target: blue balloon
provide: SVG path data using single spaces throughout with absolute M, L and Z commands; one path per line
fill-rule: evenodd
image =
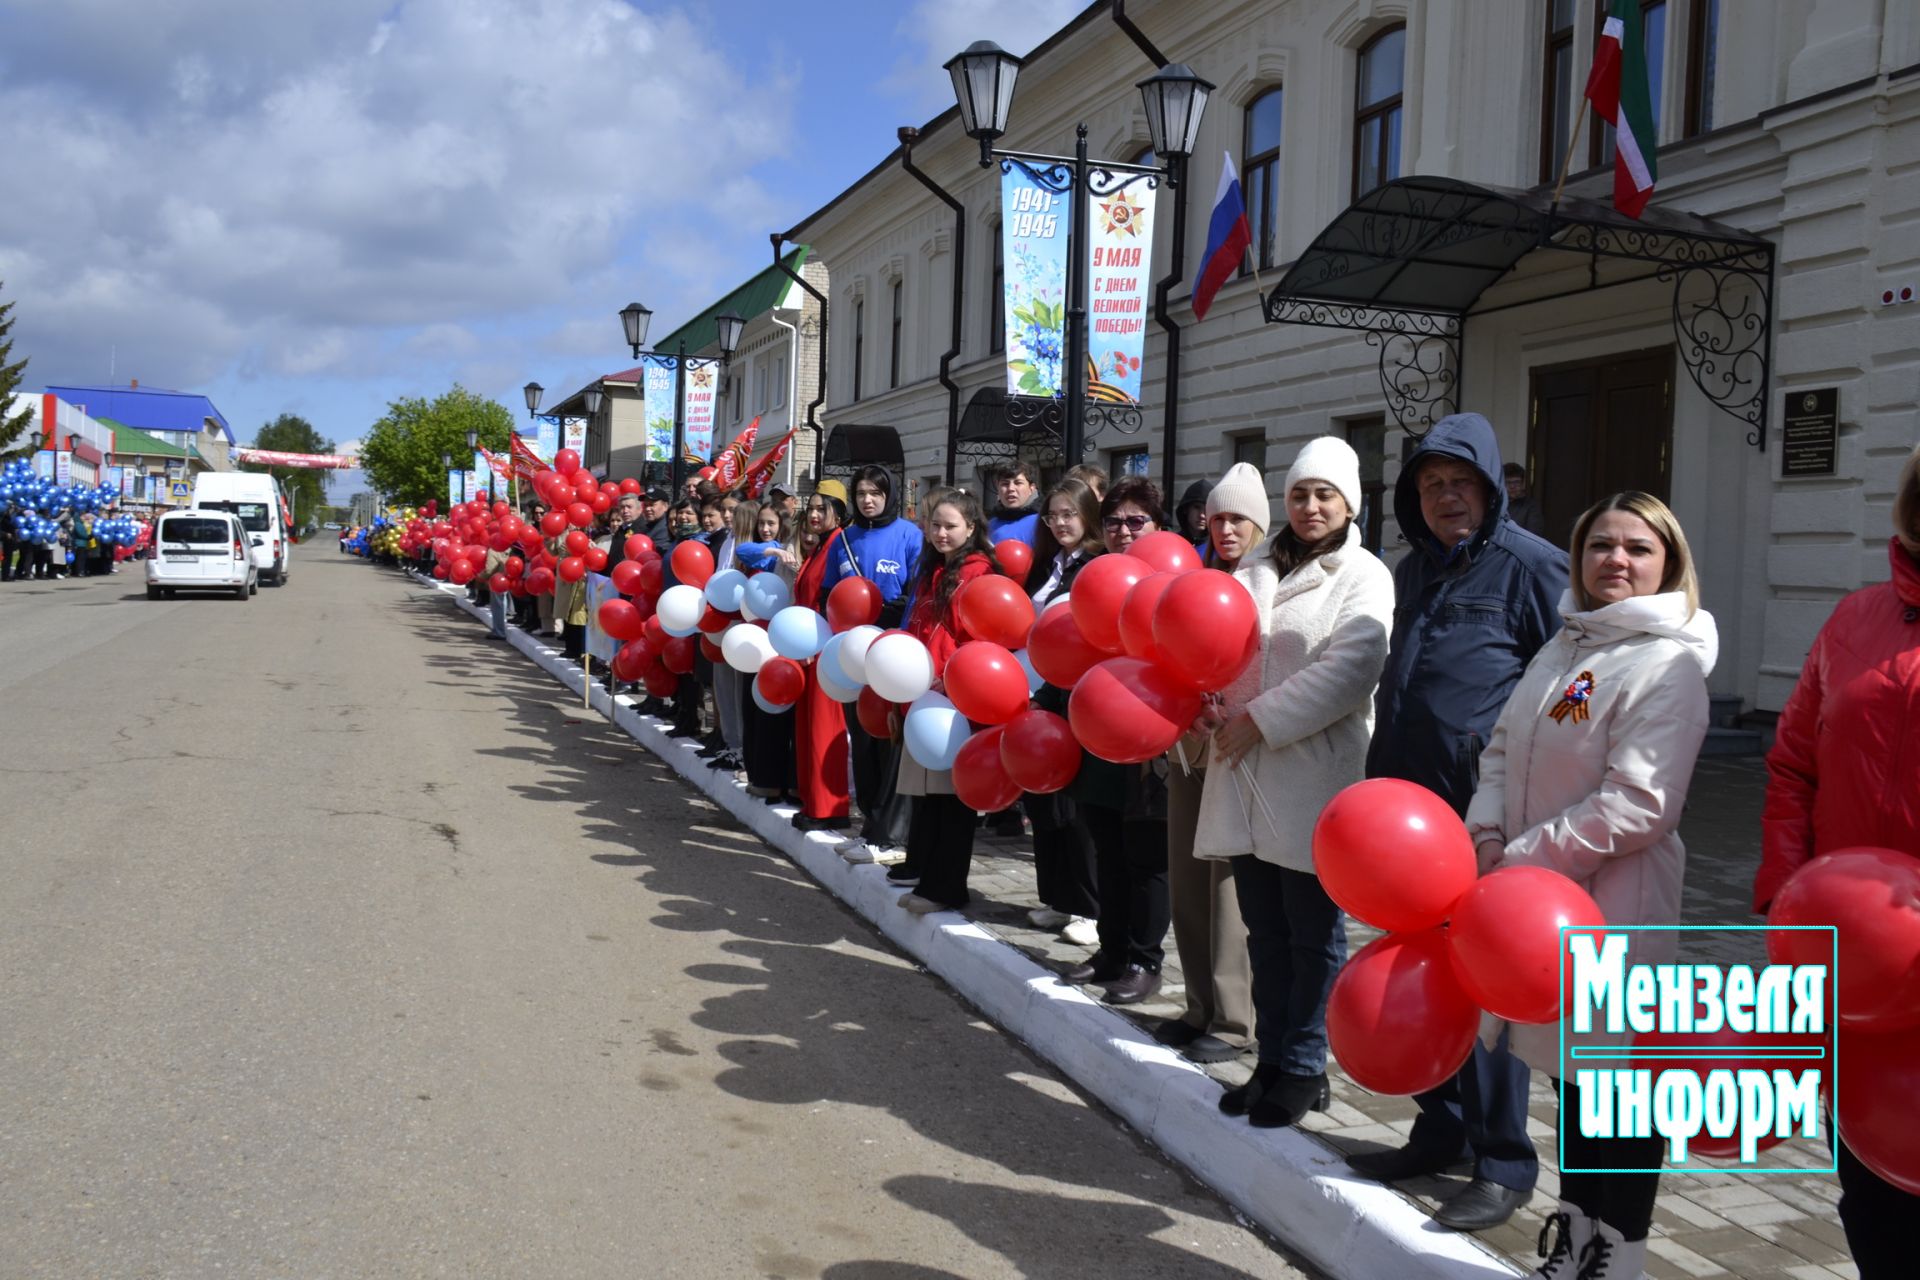
M 742 601 L 757 618 L 770 620 L 783 609 L 792 603 L 791 589 L 776 573 L 759 573 L 748 579 Z
M 775 613 L 768 626 L 769 638 L 776 653 L 799 662 L 804 662 L 816 657 L 833 637 L 825 618 L 813 610 L 802 606 L 789 605 Z
M 924 768 L 934 771 L 950 770 L 963 744 L 972 734 L 971 724 L 944 695 L 930 691 L 913 702 L 904 718 L 903 735 L 907 752 Z
M 778 706 L 770 703 L 763 696 L 758 686 L 757 680 L 750 680 L 749 683 L 753 700 L 758 708 L 763 712 L 772 715 L 786 714 L 792 711 L 794 705 Z
M 704 590 L 706 602 L 719 611 L 729 613 L 738 612 L 748 583 L 747 575 L 737 569 L 728 568 L 715 572 L 709 579 Z

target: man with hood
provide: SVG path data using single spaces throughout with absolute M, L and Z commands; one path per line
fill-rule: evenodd
M 1206 508 L 1207 500 L 1215 485 L 1214 480 L 1203 478 L 1195 481 L 1186 488 L 1174 510 L 1177 531 L 1183 537 L 1198 546 L 1206 542 L 1208 535 Z
M 996 487 L 999 504 L 988 516 L 989 538 L 996 544 L 1003 540 L 1016 539 L 1033 545 L 1037 531 L 1039 492 L 1032 463 L 1017 460 L 998 473 Z
M 1567 554 L 1509 519 L 1503 468 L 1493 426 L 1479 413 L 1457 413 L 1436 423 L 1407 460 L 1395 487 L 1395 513 L 1409 550 L 1394 569 L 1396 608 L 1388 660 L 1376 693 L 1375 726 L 1367 763 L 1367 776 L 1401 778 L 1429 788 L 1463 815 L 1477 787 L 1479 753 L 1531 658 L 1560 628 L 1558 603 L 1570 580 Z M 1388 1183 L 1443 1170 L 1472 1156 L 1473 1176 L 1467 1187 L 1441 1205 L 1435 1221 L 1458 1230 L 1480 1230 L 1503 1222 L 1529 1198 L 1539 1163 L 1526 1129 L 1529 1070 L 1501 1041 L 1494 1050 L 1479 1045 L 1453 1081 L 1416 1097 L 1422 1111 L 1404 1148 L 1350 1157 L 1349 1163 L 1362 1174 Z

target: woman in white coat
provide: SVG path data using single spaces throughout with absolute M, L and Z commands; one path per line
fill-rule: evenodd
M 1232 859 L 1237 897 L 1248 934 L 1259 1063 L 1249 1084 L 1222 1094 L 1220 1108 L 1263 1128 L 1292 1124 L 1327 1100 L 1325 1011 L 1331 987 L 1346 956 L 1344 918 L 1315 875 L 1310 836 L 1321 811 L 1338 791 L 1364 777 L 1376 688 L 1387 657 L 1394 597 L 1390 571 L 1361 545 L 1359 463 L 1346 442 L 1326 436 L 1307 443 L 1285 477 L 1287 521 L 1264 548 L 1242 558 L 1233 574 L 1253 595 L 1260 631 L 1259 656 L 1220 696 L 1224 721 L 1214 732 L 1194 845 L 1195 858 Z M 1236 466 L 1208 498 L 1215 522 L 1266 498 L 1256 472 Z
M 1573 582 L 1561 605 L 1564 628 L 1536 654 L 1509 699 L 1480 760 L 1480 782 L 1466 815 L 1484 871 L 1511 866 L 1542 866 L 1569 876 L 1591 894 L 1610 925 L 1678 925 L 1685 854 L 1677 829 L 1694 766 L 1709 723 L 1706 680 L 1718 654 L 1713 618 L 1698 607 L 1698 587 L 1688 544 L 1670 509 L 1651 495 L 1628 491 L 1604 500 L 1583 515 L 1572 533 Z M 1533 1279 L 1640 1278 L 1663 1155 L 1660 1137 L 1593 1140 L 1564 1125 L 1564 1163 L 1586 1169 L 1647 1170 L 1643 1173 L 1561 1173 L 1561 1206 L 1542 1235 L 1543 1263 Z M 1514 1053 L 1536 1069 L 1559 1076 L 1560 1025 L 1507 1027 Z M 1671 962 L 1677 935 L 1658 931 L 1632 935 L 1632 964 Z M 1560 1082 L 1561 1116 L 1579 1115 L 1576 1087 Z

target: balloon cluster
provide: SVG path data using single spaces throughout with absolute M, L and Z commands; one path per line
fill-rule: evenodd
M 57 485 L 52 480 L 37 474 L 25 459 L 14 459 L 0 470 L 0 504 L 20 516 L 35 516 L 56 519 L 63 513 L 84 514 L 109 510 L 117 504 L 121 495 L 113 485 Z M 28 537 L 30 541 L 44 541 L 48 539 Z

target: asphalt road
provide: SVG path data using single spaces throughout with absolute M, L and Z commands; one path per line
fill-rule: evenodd
M 0 588 L 0 1277 L 745 1276 L 929 1280 L 933 1277 L 1263 1277 L 1301 1274 L 1212 1197 L 904 958 L 809 880 L 432 593 L 327 548 L 302 548 L 289 586 L 255 596 L 146 602 L 138 564 L 110 578 Z

